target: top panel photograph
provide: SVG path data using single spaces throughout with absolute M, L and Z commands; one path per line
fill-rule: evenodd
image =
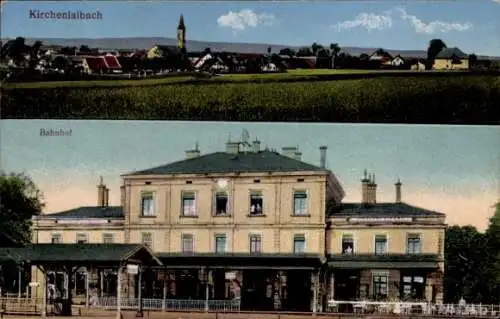
M 1 3 L 1 44 L 0 70 L 1 88 L 1 119 L 191 120 L 210 121 L 265 121 L 453 124 L 500 124 L 500 77 L 500 1 L 494 0 L 434 1 L 399 1 L 259 2 L 255 1 L 195 2 L 154 1 L 150 2 L 79 1 L 9 1 Z

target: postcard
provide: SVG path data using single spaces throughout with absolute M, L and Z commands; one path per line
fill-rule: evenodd
M 0 74 L 3 80 L 2 118 L 182 120 L 357 122 L 460 124 L 497 124 L 500 118 L 496 102 L 500 96 L 499 74 L 498 1 L 423 2 L 381 1 L 370 3 L 353 1 L 269 3 L 253 1 L 236 2 L 180 2 L 162 1 L 146 2 L 2 1 L 2 50 Z
M 463 258 L 461 264 L 484 249 L 484 245 L 472 250 L 469 240 L 490 234 L 495 224 L 494 205 L 498 202 L 500 129 L 496 126 L 454 126 L 212 122 L 16 120 L 5 120 L 1 127 L 2 197 L 12 215 L 1 215 L 3 243 L 30 235 L 31 246 L 11 249 L 8 255 L 26 259 L 23 269 L 31 269 L 18 285 L 16 276 L 4 277 L 3 291 L 32 298 L 65 298 L 88 309 L 143 311 L 128 300 L 145 299 L 150 311 L 202 311 L 208 307 L 223 307 L 224 311 L 256 310 L 263 311 L 349 312 L 356 297 L 377 304 L 390 300 L 413 302 L 419 307 L 428 303 L 452 302 L 459 292 L 452 288 L 457 270 L 449 258 Z M 12 219 L 13 212 L 33 215 L 28 230 Z M 146 288 L 139 294 L 130 279 L 140 274 Z M 436 313 L 442 308 L 423 308 Z M 24 193 L 14 193 L 23 184 Z

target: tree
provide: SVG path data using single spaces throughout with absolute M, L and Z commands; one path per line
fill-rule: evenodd
M 83 52 L 87 53 L 93 51 L 86 45 L 81 45 L 79 49 L 79 52 Z
M 310 48 L 306 47 L 304 47 L 299 49 L 296 55 L 298 56 L 296 57 L 309 57 L 314 55 Z
M 427 63 L 426 67 L 427 69 L 431 69 L 434 64 L 434 62 L 436 57 L 443 49 L 447 47 L 443 40 L 439 39 L 432 39 L 429 43 L 429 45 L 427 51 Z
M 332 60 L 331 61 L 331 68 L 335 68 L 336 67 L 338 55 L 340 51 L 340 46 L 337 44 L 339 43 L 331 43 L 330 46 L 330 51 Z
M 488 284 L 490 302 L 500 303 L 500 201 L 494 205 L 495 211 L 493 215 L 490 219 L 488 227 L 485 234 L 486 238 L 487 251 L 485 265 L 486 266 L 484 278 Z
M 469 68 L 473 68 L 477 66 L 478 59 L 476 54 L 473 53 L 469 55 Z
M 291 57 L 292 57 L 296 55 L 296 51 L 292 49 L 288 48 L 284 48 L 286 49 L 283 49 L 279 51 L 279 55 L 285 55 Z
M 463 296 L 468 302 L 480 301 L 484 295 L 484 286 L 481 282 L 479 274 L 484 264 L 484 257 L 486 249 L 485 240 L 485 235 L 472 226 L 453 226 L 446 229 L 445 252 L 445 270 L 444 287 L 445 295 L 444 297 L 446 302 L 457 302 Z
M 0 230 L 0 247 L 17 244 L 22 244 L 31 242 L 31 218 L 40 214 L 44 206 L 43 197 L 41 192 L 30 178 L 23 174 L 18 174 L 14 173 L 8 174 L 2 172 L 0 175 Z

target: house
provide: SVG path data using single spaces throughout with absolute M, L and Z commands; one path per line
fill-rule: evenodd
M 417 300 L 431 302 L 442 302 L 443 292 L 445 222 L 444 214 L 413 206 L 402 202 L 402 183 L 398 180 L 395 184 L 395 202 L 378 203 L 376 199 L 377 186 L 374 175 L 368 175 L 366 171 L 364 177 L 361 181 L 362 199 L 357 203 L 345 203 L 331 209 L 327 214 L 328 268 L 328 300 Z
M 198 146 L 185 152 L 185 158 L 160 166 L 123 174 L 120 206 L 108 206 L 109 190 L 102 179 L 97 187 L 97 205 L 37 216 L 33 220 L 33 237 L 40 243 L 141 243 L 147 246 L 165 266 L 144 269 L 142 297 L 164 300 L 238 300 L 243 310 L 322 311 L 327 300 L 337 300 L 398 298 L 402 300 L 410 298 L 427 301 L 441 301 L 444 251 L 444 214 L 403 203 L 400 181 L 396 182 L 396 200 L 392 203 L 378 203 L 375 177 L 366 173 L 361 182 L 362 194 L 360 203 L 343 203 L 344 191 L 335 174 L 326 168 L 327 147 L 319 147 L 318 165 L 304 162 L 298 147 L 282 147 L 281 152 L 261 147 L 261 141 L 227 141 L 224 151 L 203 154 Z M 91 282 L 78 281 L 73 291 L 84 291 L 87 285 L 101 287 L 101 296 L 112 296 L 116 291 L 105 287 L 107 282 L 116 282 L 116 273 L 104 275 L 102 269 L 90 267 L 84 271 Z M 122 297 L 136 298 L 135 281 L 123 273 Z M 33 281 L 41 272 L 33 268 Z M 61 277 L 59 285 L 64 288 L 65 277 Z M 44 289 L 43 284 L 32 289 Z
M 438 70 L 461 70 L 469 68 L 469 64 L 468 55 L 455 46 L 451 48 L 444 48 L 438 53 L 436 57 L 433 65 L 433 69 Z
M 121 72 L 122 68 L 116 56 L 107 55 L 105 56 L 86 56 L 83 58 L 82 65 L 84 73 L 91 74 L 113 73 L 117 73 Z
M 277 66 L 273 63 L 269 63 L 267 64 L 261 69 L 265 72 L 278 72 L 279 70 Z
M 381 63 L 379 64 L 392 64 L 393 57 L 388 52 L 383 49 L 379 49 L 377 50 L 368 56 L 368 60 L 371 61 L 377 61 Z
M 177 46 L 167 45 L 156 45 L 147 51 L 147 57 L 150 59 L 157 58 L 161 58 L 169 56 L 176 55 L 180 54 L 180 51 Z
M 425 63 L 417 59 L 409 62 L 410 68 L 411 70 L 418 71 L 425 71 L 426 68 Z
M 390 62 L 391 66 L 398 67 L 403 67 L 405 65 L 406 61 L 401 55 L 396 55 Z

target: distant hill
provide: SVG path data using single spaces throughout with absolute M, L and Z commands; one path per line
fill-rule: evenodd
M 97 39 L 83 38 L 27 38 L 26 41 L 29 44 L 35 41 L 41 41 L 45 44 L 49 44 L 67 46 L 75 46 L 86 45 L 93 48 L 112 49 L 148 49 L 157 44 L 168 45 L 176 45 L 177 40 L 173 38 L 153 37 L 133 37 L 131 38 L 101 38 Z M 281 49 L 288 48 L 297 49 L 301 47 L 275 44 L 255 43 L 214 42 L 189 40 L 185 43 L 189 51 L 201 51 L 208 47 L 215 51 L 224 51 L 246 53 L 266 53 L 268 48 L 271 47 L 273 53 L 278 53 Z M 426 50 L 401 50 L 390 48 L 383 48 L 392 55 L 399 54 L 403 56 L 419 57 L 423 58 L 426 57 Z M 352 55 L 370 54 L 379 48 L 355 47 L 341 47 L 342 51 L 346 52 Z M 477 56 L 480 58 L 487 58 L 500 59 L 500 57 L 493 57 Z M 2 42 L 8 40 L 2 38 Z

